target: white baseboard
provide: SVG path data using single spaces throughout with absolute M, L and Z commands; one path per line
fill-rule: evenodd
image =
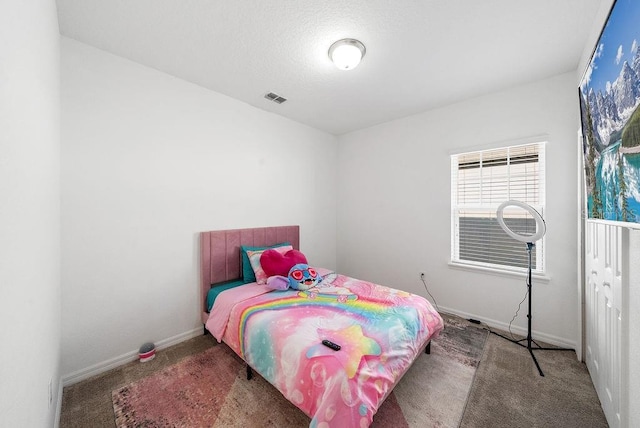
M 480 321 L 490 327 L 496 328 L 504 331 L 508 331 L 509 325 L 503 322 L 460 311 L 453 309 L 444 307 L 440 307 L 440 312 L 457 315 L 466 319 L 470 318 Z M 576 342 L 565 338 L 547 334 L 533 330 L 532 335 L 535 339 L 550 344 L 561 347 L 573 349 L 575 350 L 577 345 Z M 512 325 L 510 330 L 514 333 L 523 336 L 527 336 L 527 329 L 518 326 Z
M 68 386 L 89 378 L 138 359 L 138 349 L 124 354 L 80 370 L 62 376 L 62 386 Z M 184 341 L 203 334 L 203 327 L 200 327 L 160 341 L 155 344 L 157 350 L 161 350 Z
M 62 405 L 63 389 L 63 383 L 61 378 L 58 383 L 58 390 L 56 404 L 56 410 L 54 422 L 54 428 L 59 428 L 60 424 L 61 410 Z

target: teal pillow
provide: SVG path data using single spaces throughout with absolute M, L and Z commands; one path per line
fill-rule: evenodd
M 287 242 L 283 242 L 269 246 L 259 247 L 241 246 L 241 257 L 242 275 L 244 283 L 248 283 L 255 282 L 256 280 L 255 274 L 246 251 L 256 251 L 265 250 L 271 248 L 286 246 L 291 244 Z
M 207 312 L 211 312 L 210 311 L 215 301 L 215 300 L 220 293 L 226 290 L 240 286 L 245 285 L 244 280 L 235 280 L 231 281 L 213 285 L 212 286 L 207 295 Z

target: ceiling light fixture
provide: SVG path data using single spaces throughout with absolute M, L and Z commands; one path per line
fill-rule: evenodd
M 342 70 L 352 70 L 358 65 L 366 53 L 366 49 L 363 43 L 355 39 L 342 39 L 332 44 L 328 52 L 329 57 L 337 67 Z

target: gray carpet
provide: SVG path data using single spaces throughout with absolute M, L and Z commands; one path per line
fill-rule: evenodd
M 469 360 L 451 365 L 437 363 L 439 353 L 435 350 L 430 357 L 421 359 L 405 376 L 422 376 L 438 367 L 453 367 L 440 377 L 437 383 L 426 378 L 419 388 L 398 385 L 394 393 L 408 397 L 423 396 L 433 397 L 434 416 L 442 408 L 465 406 L 460 426 L 466 428 L 535 427 L 607 427 L 606 421 L 585 365 L 577 361 L 574 352 L 537 351 L 536 355 L 546 375 L 541 379 L 526 349 L 493 335 L 488 335 L 471 390 L 462 387 L 457 380 L 479 360 L 472 350 L 483 348 L 470 343 L 465 347 L 463 339 L 461 356 L 467 351 Z M 60 427 L 116 427 L 111 397 L 112 390 L 147 376 L 190 355 L 198 354 L 216 344 L 210 336 L 201 336 L 161 351 L 152 362 L 142 364 L 134 362 L 95 377 L 64 388 Z M 446 317 L 449 329 L 443 332 L 443 339 L 433 346 L 452 346 L 445 336 L 456 328 L 456 333 L 464 334 L 465 326 L 479 328 L 457 317 Z M 411 412 L 420 413 L 420 406 L 402 409 L 409 421 Z M 454 398 L 436 403 L 437 397 L 445 395 L 442 391 Z M 456 427 L 459 421 L 450 420 L 439 426 Z M 470 335 L 469 342 L 480 336 L 484 341 L 484 336 Z
M 533 351 L 545 375 L 541 377 L 538 372 L 528 350 L 495 335 L 491 334 L 486 341 L 485 348 L 467 404 L 461 425 L 464 428 L 487 427 L 495 428 L 540 427 L 584 428 L 589 427 L 608 427 L 607 423 L 585 364 L 578 361 L 574 351 Z

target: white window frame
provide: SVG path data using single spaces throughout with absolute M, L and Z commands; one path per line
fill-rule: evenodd
M 498 206 L 506 200 L 516 199 L 531 205 L 544 217 L 546 208 L 546 191 L 545 187 L 546 175 L 545 171 L 546 151 L 546 141 L 540 140 L 509 144 L 451 154 L 451 258 L 450 265 L 457 267 L 479 269 L 501 273 L 521 273 L 526 272 L 526 268 L 497 263 L 493 260 L 488 262 L 480 260 L 466 260 L 460 256 L 460 211 L 472 212 L 476 211 L 484 213 L 483 217 L 495 219 Z M 538 161 L 536 171 L 531 173 L 527 172 L 528 177 L 536 176 L 537 184 L 537 195 L 527 200 L 513 196 L 511 191 L 516 192 L 516 186 L 511 184 L 511 158 L 507 155 L 506 164 L 508 183 L 504 187 L 508 190 L 501 199 L 484 201 L 482 187 L 492 182 L 483 174 L 490 171 L 487 167 L 483 169 L 483 165 L 480 161 L 480 184 L 479 199 L 471 203 L 459 202 L 458 195 L 459 159 L 465 156 L 480 154 L 480 159 L 486 154 L 506 149 L 508 154 L 514 149 L 520 149 L 526 146 L 537 146 Z M 535 243 L 533 255 L 533 274 L 538 277 L 546 277 L 545 248 L 545 241 L 544 237 Z M 526 243 L 514 248 L 514 255 L 521 250 L 526 256 Z M 466 219 L 470 216 L 461 216 Z M 499 233 L 504 233 L 500 228 Z M 517 255 L 522 258 L 522 253 Z M 504 191 L 503 187 L 498 189 Z

